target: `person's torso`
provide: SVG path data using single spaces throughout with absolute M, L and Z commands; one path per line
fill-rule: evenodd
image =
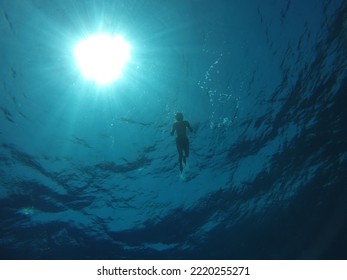
M 186 132 L 187 122 L 185 121 L 179 121 L 175 123 L 176 133 L 177 131 L 177 136 L 178 138 L 182 138 L 186 137 Z

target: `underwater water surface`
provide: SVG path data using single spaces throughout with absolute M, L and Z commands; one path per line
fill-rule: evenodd
M 0 259 L 347 259 L 347 253 L 347 20 L 347 2 L 343 0 L 248 0 L 169 0 L 129 1 L 83 0 L 1 0 L 0 8 Z M 82 77 L 73 58 L 73 48 L 77 41 L 84 37 L 98 32 L 120 34 L 131 43 L 131 57 L 120 79 L 107 86 L 98 85 Z M 169 135 L 177 112 L 182 112 L 195 132 L 188 134 L 190 145 L 189 167 L 180 175 L 174 136 Z

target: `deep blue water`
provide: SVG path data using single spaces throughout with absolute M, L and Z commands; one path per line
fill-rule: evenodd
M 347 259 L 347 53 L 347 2 L 343 0 L 217 0 L 213 1 L 195 0 L 104 1 L 96 0 L 1 0 L 0 9 L 0 259 Z M 132 43 L 132 58 L 122 78 L 111 86 L 101 88 L 82 78 L 74 62 L 72 52 L 75 42 L 84 36 L 99 31 L 121 33 Z M 180 178 L 174 137 L 169 134 L 177 111 L 182 111 L 196 132 L 189 135 L 191 150 L 185 181 Z

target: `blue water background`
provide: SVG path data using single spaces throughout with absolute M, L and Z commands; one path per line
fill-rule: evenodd
M 347 259 L 347 70 L 347 2 L 343 0 L 213 0 L 129 0 L 125 1 L 85 0 L 1 0 L 0 8 L 0 259 Z M 99 31 L 122 34 L 132 45 L 132 58 L 121 79 L 113 85 L 101 88 L 81 77 L 73 58 L 73 46 L 80 38 Z M 196 133 L 189 135 L 191 151 L 184 180 L 180 179 L 175 141 L 170 132 L 176 111 L 182 111 Z

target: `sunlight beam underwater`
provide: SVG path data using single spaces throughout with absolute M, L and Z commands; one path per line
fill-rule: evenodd
M 87 80 L 91 80 L 100 85 L 107 85 L 112 83 L 120 78 L 127 62 L 130 60 L 130 45 L 121 35 L 113 36 L 101 32 L 100 34 L 92 35 L 82 40 L 75 45 L 74 52 L 75 61 L 83 77 Z

